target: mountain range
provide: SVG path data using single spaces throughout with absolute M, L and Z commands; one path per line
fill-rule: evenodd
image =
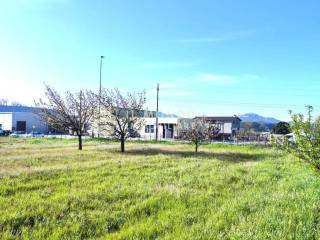
M 281 121 L 280 120 L 270 117 L 264 117 L 260 115 L 253 113 L 248 113 L 240 115 L 239 116 L 243 123 L 244 122 L 259 122 L 269 124 L 276 124 Z
M 242 121 L 242 122 L 246 122 L 251 123 L 255 122 L 267 124 L 276 124 L 280 122 L 281 121 L 272 117 L 264 117 L 255 113 L 248 113 L 244 114 L 238 115 Z M 168 114 L 161 112 L 159 112 L 158 115 L 159 117 L 166 118 L 174 118 L 178 117 L 177 115 L 173 114 Z

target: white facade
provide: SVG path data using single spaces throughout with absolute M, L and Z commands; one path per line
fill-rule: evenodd
M 0 113 L 0 130 L 7 130 L 11 131 L 12 129 L 12 113 Z
M 241 119 L 235 115 L 233 116 L 221 116 L 205 117 L 206 122 L 213 126 L 217 127 L 219 130 L 219 134 L 224 135 L 235 135 L 240 129 L 240 125 Z
M 177 128 L 178 118 L 163 118 L 159 117 L 158 120 L 158 140 L 173 139 L 176 137 L 177 133 L 176 128 Z M 155 140 L 156 138 L 156 118 L 144 118 L 144 126 L 141 128 L 139 133 L 142 139 L 149 140 Z
M 220 125 L 221 128 L 219 132 L 221 134 L 232 134 L 233 132 L 234 131 L 238 129 L 234 128 L 232 123 L 230 122 L 224 122 L 226 123 L 221 123 L 221 127 Z

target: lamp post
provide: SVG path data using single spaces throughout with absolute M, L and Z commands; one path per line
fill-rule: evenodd
M 100 74 L 99 89 L 99 98 L 98 113 L 98 137 L 100 137 L 100 123 L 101 113 L 100 115 L 101 111 L 101 105 L 100 101 L 101 99 L 102 83 L 102 62 L 104 58 L 104 56 L 100 56 Z
M 156 110 L 156 141 L 158 141 L 158 130 L 159 132 L 158 127 L 158 114 L 159 108 L 158 110 L 159 106 L 159 82 L 157 85 L 157 95 Z

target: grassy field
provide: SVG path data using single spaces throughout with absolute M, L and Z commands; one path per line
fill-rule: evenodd
M 0 138 L 0 239 L 183 239 L 320 239 L 320 176 L 307 165 L 293 158 L 270 149 L 256 147 L 211 145 L 201 146 L 199 154 L 193 154 L 193 146 L 186 144 L 175 144 L 129 143 L 125 154 L 118 153 L 119 143 L 89 140 L 84 141 L 84 151 L 76 150 L 77 142 L 72 140 L 48 140 Z

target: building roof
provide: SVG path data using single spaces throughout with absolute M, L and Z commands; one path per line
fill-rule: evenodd
M 204 116 L 205 120 L 210 121 L 232 121 L 236 119 L 237 120 L 242 121 L 238 116 L 234 115 L 235 116 Z M 200 118 L 202 117 L 198 117 L 196 118 Z
M 33 112 L 34 110 L 34 108 L 33 107 L 21 106 L 10 106 L 0 105 L 0 112 L 7 112 L 5 113 L 10 112 Z
M 143 111 L 143 117 L 150 118 L 155 118 L 156 116 L 157 114 L 160 119 L 161 118 L 178 118 L 178 116 L 174 114 L 167 114 L 162 112 L 158 112 L 158 115 L 157 113 L 156 115 L 156 111 L 145 110 L 141 110 Z

